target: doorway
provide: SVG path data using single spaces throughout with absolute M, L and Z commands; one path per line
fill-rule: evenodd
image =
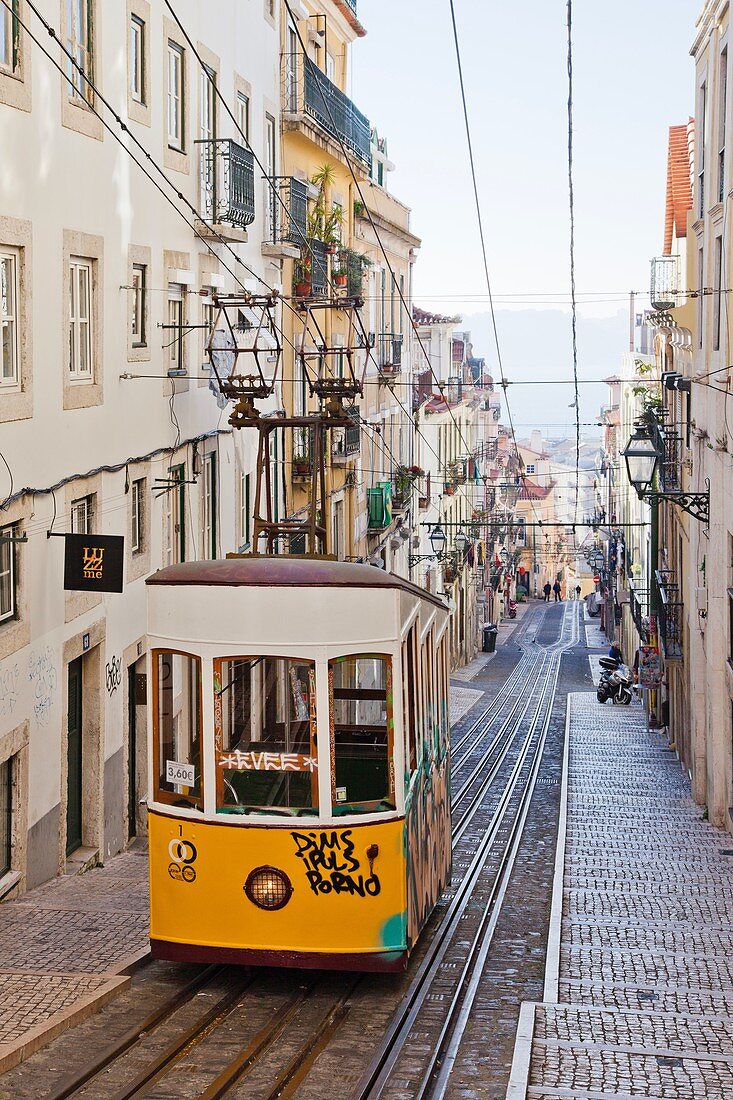
M 141 657 L 138 661 L 128 666 L 128 726 L 126 824 L 127 842 L 137 837 L 147 835 L 147 816 L 144 801 L 147 791 L 147 724 L 146 720 L 147 684 L 145 657 Z
M 82 784 L 83 766 L 82 743 L 82 726 L 83 722 L 82 705 L 83 691 L 82 658 L 79 657 L 68 664 L 67 767 L 66 845 L 67 857 L 82 845 Z

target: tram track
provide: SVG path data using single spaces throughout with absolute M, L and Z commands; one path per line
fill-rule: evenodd
M 520 635 L 524 655 L 490 705 L 462 736 L 461 746 L 473 742 L 456 767 L 457 773 L 472 768 L 454 795 L 453 805 L 467 803 L 453 825 L 453 848 L 460 867 L 467 847 L 470 857 L 453 892 L 448 892 L 436 909 L 439 925 L 421 952 L 416 969 L 351 1100 L 371 1100 L 384 1095 L 390 1081 L 406 1060 L 411 1063 L 400 1081 L 403 1096 L 405 1080 L 416 1081 L 415 1100 L 442 1097 L 458 1051 L 505 894 L 540 767 L 560 665 L 561 654 L 577 642 L 577 615 L 567 608 L 558 640 L 550 646 L 534 645 L 546 613 L 535 622 L 531 649 Z M 170 1096 L 178 1074 L 189 1074 L 190 1053 L 198 1048 L 206 1065 L 207 1082 L 198 1093 L 198 1100 L 215 1100 L 228 1095 L 243 1095 L 261 1100 L 287 1100 L 297 1094 L 318 1059 L 347 1020 L 364 976 L 317 975 L 283 998 L 250 1036 L 223 1036 L 227 1025 L 254 995 L 255 977 L 268 978 L 268 972 L 247 973 L 242 983 L 225 990 L 200 1018 L 173 1035 L 116 1090 L 103 1074 L 118 1061 L 117 1074 L 124 1074 L 123 1060 L 224 973 L 225 968 L 210 966 L 139 1025 L 105 1050 L 82 1074 L 65 1078 L 45 1100 L 63 1100 L 70 1096 L 124 1100 L 143 1097 Z M 416 1073 L 410 1035 L 437 986 L 441 989 L 434 1004 L 448 1004 L 440 1024 L 433 1023 L 432 1051 Z M 468 950 L 451 976 L 449 998 L 444 992 L 446 959 L 460 931 L 461 941 L 466 941 L 469 921 L 472 928 Z M 501 722 L 488 747 L 482 743 L 499 718 Z M 283 1051 L 277 1043 L 287 1030 L 289 1042 Z M 497 792 L 491 807 L 485 803 L 491 787 Z M 471 914 L 480 896 L 480 915 Z M 322 1006 L 313 1013 L 314 997 Z M 337 989 L 322 988 L 336 982 Z

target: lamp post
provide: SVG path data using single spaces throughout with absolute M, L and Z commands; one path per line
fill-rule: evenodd
M 439 561 L 443 558 L 447 539 L 445 532 L 440 524 L 436 522 L 428 537 L 433 552 L 429 554 L 409 556 L 409 564 L 410 568 L 424 560 L 435 560 Z

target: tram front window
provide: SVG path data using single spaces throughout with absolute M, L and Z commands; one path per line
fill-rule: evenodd
M 201 763 L 201 672 L 199 659 L 183 653 L 159 651 L 154 655 L 155 713 L 157 749 L 156 790 L 156 800 L 179 806 L 202 805 Z
M 395 809 L 393 748 L 391 663 L 388 657 L 366 655 L 339 658 L 329 662 L 329 685 L 333 746 L 334 773 L 332 777 L 332 799 L 334 816 Z
M 315 663 L 298 659 L 257 656 L 215 660 L 214 666 L 215 729 L 217 768 L 217 811 L 221 813 L 244 814 L 255 812 L 314 815 L 318 813 L 318 782 L 315 707 Z

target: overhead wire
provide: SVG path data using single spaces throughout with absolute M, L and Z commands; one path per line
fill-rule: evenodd
M 567 108 L 567 131 L 568 135 L 567 156 L 569 210 L 569 224 L 570 228 L 569 247 L 571 299 L 573 376 L 575 400 L 576 444 L 576 477 L 579 470 L 580 460 L 580 402 L 578 384 L 577 312 L 575 277 L 575 225 L 573 163 L 573 57 L 572 34 L 572 0 L 567 0 L 567 69 L 568 85 Z M 576 481 L 576 508 L 575 515 L 577 519 L 578 486 Z

